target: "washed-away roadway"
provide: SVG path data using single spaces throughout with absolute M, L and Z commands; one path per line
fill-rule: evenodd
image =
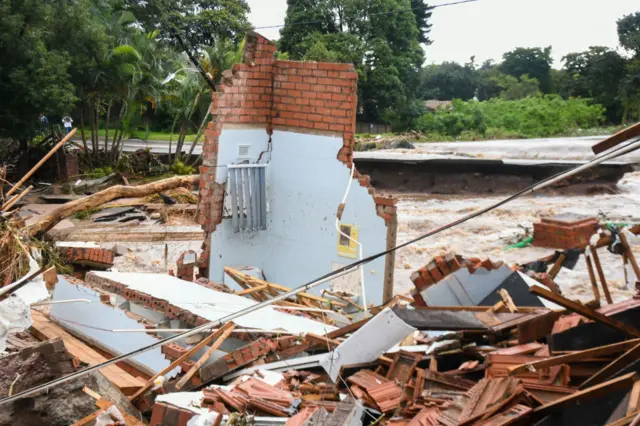
M 413 287 L 409 279 L 411 272 L 419 268 L 436 256 L 450 251 L 470 257 L 490 258 L 495 261 L 504 260 L 509 264 L 527 262 L 553 253 L 552 249 L 533 247 L 505 251 L 505 247 L 522 239 L 531 232 L 533 223 L 544 216 L 565 213 L 577 213 L 615 222 L 640 223 L 640 172 L 629 173 L 620 181 L 589 191 L 574 191 L 572 187 L 527 196 L 453 229 L 424 240 L 398 252 L 396 260 L 395 293 L 406 293 Z M 443 143 L 418 143 L 413 150 L 387 150 L 356 153 L 356 159 L 374 159 L 411 162 L 417 160 L 455 161 L 466 160 L 499 160 L 525 166 L 553 162 L 569 164 L 581 163 L 594 158 L 591 147 L 606 136 L 595 137 L 540 139 Z M 444 224 L 497 200 L 500 196 L 483 193 L 467 194 L 458 195 L 436 194 L 399 194 L 398 214 L 399 222 L 398 243 L 403 242 Z M 556 280 L 567 297 L 588 301 L 593 298 L 585 265 L 582 257 L 573 271 L 562 269 Z M 600 256 L 608 283 L 616 300 L 623 300 L 634 294 L 635 290 L 627 287 L 621 258 L 601 248 Z M 124 150 L 128 152 L 148 148 L 157 153 L 167 153 L 169 144 L 163 141 L 150 141 L 130 140 L 125 142 Z M 633 164 L 640 162 L 640 151 L 615 160 L 622 163 Z M 640 245 L 634 245 L 634 253 L 640 257 Z M 196 156 L 201 152 L 201 143 L 195 149 Z
M 546 160 L 568 162 L 581 162 L 592 158 L 591 146 L 607 137 L 605 136 L 595 136 L 593 137 L 533 139 L 513 140 L 500 140 L 469 142 L 426 143 L 415 143 L 416 149 L 410 150 L 403 149 L 360 152 L 355 153 L 356 159 L 376 159 L 411 160 L 428 158 L 441 159 L 451 159 L 472 158 L 477 159 L 528 160 L 535 161 Z M 150 149 L 153 153 L 166 154 L 170 150 L 168 141 L 130 139 L 124 142 L 124 152 L 134 152 L 140 149 Z M 640 152 L 627 155 L 623 159 L 627 161 L 640 161 Z M 199 155 L 202 151 L 202 141 L 195 147 L 194 154 Z M 192 143 L 186 142 L 183 150 L 189 150 Z M 171 149 L 176 149 L 174 143 Z

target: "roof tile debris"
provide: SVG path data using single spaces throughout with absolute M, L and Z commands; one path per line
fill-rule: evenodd
M 72 285 L 91 287 L 102 294 L 99 300 L 139 322 L 141 333 L 160 332 L 162 328 L 193 327 L 221 320 L 202 332 L 163 346 L 162 353 L 171 364 L 153 378 L 136 369 L 135 363 L 119 362 L 100 370 L 109 382 L 109 402 L 91 386 L 65 383 L 33 398 L 55 398 L 92 399 L 68 424 L 87 424 L 114 407 L 126 414 L 126 426 L 139 424 L 140 412 L 132 419 L 131 401 L 154 426 L 186 426 L 189 421 L 205 424 L 357 425 L 406 426 L 477 426 L 593 424 L 630 424 L 640 413 L 640 360 L 640 296 L 620 303 L 604 303 L 597 288 L 602 286 L 606 301 L 607 280 L 593 281 L 593 300 L 583 305 L 560 294 L 561 268 L 571 268 L 580 257 L 593 258 L 599 276 L 603 273 L 594 255 L 602 247 L 633 260 L 633 250 L 619 241 L 620 231 L 591 218 L 557 217 L 543 219 L 536 237 L 563 249 L 542 259 L 513 265 L 449 253 L 436 256 L 413 274 L 414 298 L 396 296 L 383 305 L 362 310 L 344 294 L 325 292 L 322 297 L 303 292 L 275 302 L 291 289 L 229 268 L 226 272 L 244 289 L 234 293 L 226 286 L 201 279 L 196 284 L 162 274 L 128 274 L 112 272 L 89 272 L 86 282 L 75 280 Z M 3 358 L 1 387 L 5 395 L 113 357 L 98 340 L 65 330 L 51 315 L 32 307 L 33 325 L 27 335 L 9 334 L 10 353 Z M 275 304 L 250 315 L 223 322 L 225 316 L 270 300 Z M 111 339 L 131 333 L 107 334 Z M 632 226 L 630 232 L 639 233 L 640 227 Z

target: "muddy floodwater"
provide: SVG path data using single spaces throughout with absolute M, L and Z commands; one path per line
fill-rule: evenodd
M 402 294 L 414 288 L 409 278 L 412 272 L 426 263 L 434 256 L 452 252 L 469 257 L 490 258 L 495 261 L 502 260 L 509 264 L 524 263 L 552 254 L 554 250 L 538 247 L 504 250 L 507 246 L 520 241 L 532 232 L 533 224 L 542 217 L 564 213 L 573 213 L 597 217 L 603 221 L 630 223 L 640 223 L 640 172 L 627 173 L 618 183 L 593 194 L 585 195 L 584 190 L 573 193 L 568 187 L 558 192 L 531 195 L 517 200 L 457 227 L 421 241 L 398 252 L 396 259 L 395 292 Z M 503 196 L 445 195 L 430 195 L 426 196 L 401 196 L 398 206 L 398 243 L 404 242 L 452 221 L 477 209 L 498 201 Z M 555 279 L 565 296 L 586 301 L 594 299 L 583 255 L 580 259 L 574 270 L 562 269 Z M 632 289 L 627 289 L 621 256 L 612 254 L 602 247 L 599 252 L 602 265 L 614 301 L 626 300 L 636 292 Z M 640 247 L 636 244 L 633 248 L 636 257 L 640 256 Z

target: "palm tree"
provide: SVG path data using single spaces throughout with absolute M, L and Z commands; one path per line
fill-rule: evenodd
M 205 71 L 212 79 L 216 85 L 220 82 L 222 76 L 222 72 L 231 68 L 235 64 L 241 62 L 245 43 L 244 39 L 237 47 L 229 39 L 221 39 L 212 46 L 203 48 L 201 65 Z M 193 154 L 193 152 L 201 137 L 211 112 L 212 104 L 210 103 L 204 115 L 193 142 L 192 143 L 184 163 L 188 164 Z

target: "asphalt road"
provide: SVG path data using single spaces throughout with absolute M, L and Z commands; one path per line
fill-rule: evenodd
M 590 137 L 529 139 L 515 140 L 499 140 L 468 142 L 431 143 L 415 143 L 416 150 L 401 149 L 360 152 L 355 153 L 356 159 L 392 159 L 398 161 L 405 160 L 409 161 L 433 157 L 435 159 L 459 158 L 487 159 L 543 161 L 582 162 L 595 157 L 591 151 L 592 146 L 607 136 L 594 136 Z M 141 149 L 151 149 L 153 153 L 164 154 L 169 153 L 169 143 L 165 141 L 145 141 L 137 139 L 132 139 L 124 142 L 124 151 L 131 152 Z M 619 159 L 625 162 L 640 162 L 640 152 L 636 152 Z M 199 155 L 202 151 L 202 141 L 195 147 L 194 154 Z M 190 143 L 185 143 L 184 151 L 190 149 Z

